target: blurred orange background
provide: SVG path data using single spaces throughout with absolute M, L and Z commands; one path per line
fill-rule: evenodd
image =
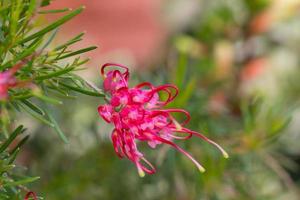
M 47 9 L 76 8 L 82 5 L 86 7 L 84 12 L 69 22 L 64 26 L 64 30 L 60 30 L 60 39 L 69 38 L 83 31 L 87 31 L 84 42 L 80 47 L 85 47 L 88 45 L 97 45 L 98 49 L 88 54 L 93 59 L 91 64 L 107 62 L 112 60 L 128 64 L 145 64 L 158 55 L 157 49 L 161 49 L 166 37 L 166 31 L 160 19 L 161 0 L 120 0 L 116 1 L 106 0 L 97 1 L 85 0 L 75 0 L 71 1 L 63 0 L 55 0 Z M 53 15 L 53 18 L 58 17 Z

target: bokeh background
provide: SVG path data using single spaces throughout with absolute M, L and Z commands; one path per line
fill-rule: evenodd
M 180 89 L 180 94 L 171 106 L 184 108 L 192 114 L 192 120 L 188 127 L 202 132 L 222 145 L 230 153 L 230 159 L 226 160 L 212 147 L 196 138 L 179 144 L 205 166 L 207 172 L 202 175 L 188 159 L 171 148 L 161 147 L 154 150 L 149 148 L 142 149 L 159 170 L 156 174 L 140 178 L 134 165 L 126 159 L 121 160 L 115 155 L 110 139 L 112 127 L 99 118 L 96 107 L 105 102 L 101 99 L 81 96 L 75 101 L 66 100 L 68 106 L 63 107 L 54 113 L 63 130 L 67 133 L 70 143 L 66 145 L 49 129 L 22 116 L 20 120 L 28 125 L 33 136 L 18 162 L 30 169 L 28 173 L 42 176 L 40 180 L 32 186 L 35 191 L 46 199 L 99 200 L 218 200 L 295 200 L 300 199 L 299 187 L 300 173 L 300 109 L 299 105 L 300 95 L 300 0 L 98 0 L 57 0 L 52 3 L 51 8 L 75 8 L 82 4 L 86 6 L 86 11 L 61 29 L 59 41 L 83 31 L 87 31 L 85 39 L 80 45 L 95 44 L 100 47 L 88 55 L 92 60 L 80 75 L 101 87 L 101 79 L 98 67 L 108 61 L 119 62 L 130 66 L 132 74 L 131 86 L 143 80 L 156 84 L 175 83 Z M 60 15 L 40 19 L 40 21 L 51 21 Z

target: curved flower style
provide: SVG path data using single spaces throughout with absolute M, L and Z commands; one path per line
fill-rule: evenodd
M 9 88 L 17 87 L 19 85 L 15 77 L 14 76 L 15 73 L 22 67 L 22 63 L 19 63 L 13 67 L 3 72 L 0 72 L 0 100 L 6 100 L 8 96 L 8 92 Z
M 32 198 L 30 198 L 31 196 L 34 200 L 38 200 L 38 199 L 35 193 L 31 191 L 27 193 L 24 199 L 24 200 L 28 200 Z
M 174 99 L 178 95 L 178 90 L 176 86 L 169 84 L 159 86 L 155 86 L 148 82 L 141 83 L 132 88 L 128 87 L 129 72 L 127 67 L 118 64 L 108 63 L 101 67 L 101 73 L 104 77 L 103 88 L 110 96 L 107 104 L 99 106 L 98 111 L 101 117 L 108 123 L 114 124 L 114 128 L 112 132 L 111 137 L 115 151 L 121 159 L 125 156 L 135 164 L 138 170 L 139 175 L 143 177 L 145 173 L 152 174 L 156 172 L 153 166 L 138 149 L 136 141 L 142 141 L 147 142 L 150 147 L 154 148 L 159 144 L 168 144 L 189 158 L 197 167 L 202 172 L 206 171 L 191 155 L 173 142 L 174 139 L 178 139 L 185 140 L 195 136 L 200 138 L 217 147 L 226 159 L 229 155 L 217 144 L 201 134 L 184 127 L 190 121 L 190 116 L 188 112 L 182 109 L 165 109 L 164 107 Z M 180 123 L 172 116 L 176 113 L 184 114 L 186 119 Z M 121 69 L 112 69 L 105 72 L 107 67 L 117 67 Z M 159 94 L 165 93 L 166 99 L 162 100 Z

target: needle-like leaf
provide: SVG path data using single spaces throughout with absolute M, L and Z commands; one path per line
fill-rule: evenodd
M 81 7 L 77 9 L 64 16 L 58 20 L 51 24 L 47 26 L 41 30 L 26 37 L 18 41 L 15 45 L 18 45 L 23 44 L 38 37 L 42 36 L 51 31 L 55 29 L 71 19 L 83 11 L 84 7 Z

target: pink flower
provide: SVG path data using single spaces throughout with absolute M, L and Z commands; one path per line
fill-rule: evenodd
M 174 148 L 189 158 L 198 168 L 202 172 L 206 171 L 191 155 L 173 142 L 174 139 L 185 140 L 194 136 L 198 137 L 217 147 L 223 154 L 226 159 L 229 155 L 217 144 L 198 132 L 192 131 L 184 126 L 190 121 L 190 116 L 188 112 L 182 109 L 165 109 L 164 107 L 174 99 L 178 95 L 178 90 L 176 86 L 169 84 L 159 86 L 155 86 L 148 82 L 142 83 L 132 88 L 128 87 L 129 72 L 127 67 L 117 64 L 108 63 L 102 66 L 101 73 L 104 77 L 103 87 L 111 99 L 107 99 L 108 104 L 102 105 L 98 107 L 98 111 L 101 117 L 107 122 L 113 124 L 115 128 L 112 132 L 111 137 L 115 151 L 120 158 L 126 157 L 136 165 L 140 176 L 144 176 L 145 172 L 151 174 L 157 172 L 153 166 L 137 148 L 137 141 L 143 142 L 147 142 L 150 147 L 153 148 L 160 144 L 167 144 Z M 176 112 L 184 115 L 186 119 L 182 122 L 178 122 L 173 116 Z M 105 72 L 106 67 L 118 67 L 118 69 L 112 69 Z M 159 97 L 164 93 L 166 97 L 164 100 Z
M 17 87 L 18 85 L 18 83 L 15 77 L 14 76 L 15 73 L 22 67 L 22 63 L 19 63 L 13 67 L 3 72 L 0 72 L 0 100 L 6 100 L 8 97 L 8 91 L 10 88 Z

